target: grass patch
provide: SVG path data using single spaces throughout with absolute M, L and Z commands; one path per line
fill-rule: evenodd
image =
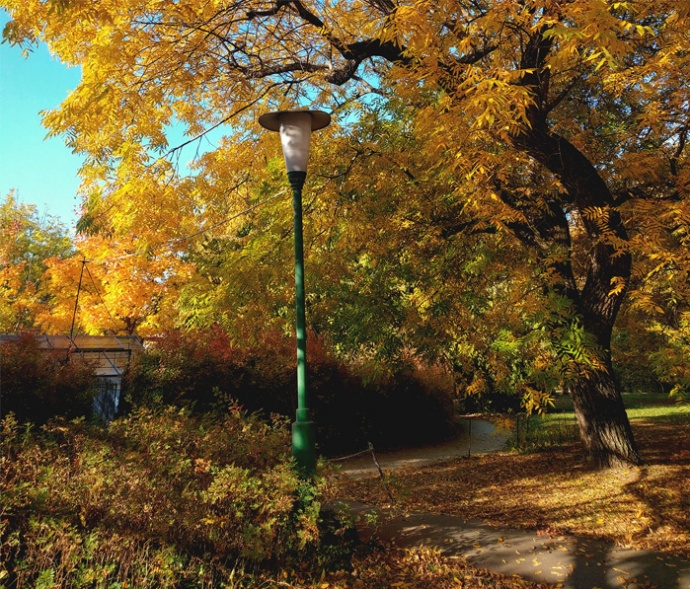
M 622 396 L 624 405 L 630 419 L 657 418 L 670 419 L 690 417 L 690 403 L 677 400 L 665 394 L 655 393 L 623 393 Z M 544 417 L 553 419 L 556 415 L 561 417 L 575 420 L 572 398 L 566 394 L 556 399 L 554 408 Z
M 403 510 L 455 514 L 497 525 L 536 529 L 556 534 L 568 533 L 602 539 L 633 548 L 656 550 L 690 558 L 690 413 L 688 406 L 669 403 L 655 404 L 645 397 L 631 395 L 627 398 L 633 431 L 645 463 L 643 467 L 594 471 L 589 467 L 575 432 L 574 416 L 568 413 L 552 414 L 539 418 L 541 428 L 570 428 L 571 437 L 549 451 L 525 454 L 503 453 L 458 460 L 417 470 L 396 471 L 398 490 L 396 507 Z M 349 498 L 384 507 L 391 507 L 390 501 L 375 478 L 346 482 Z
M 682 423 L 690 420 L 690 403 L 671 398 L 667 395 L 661 394 L 631 394 L 623 394 L 623 399 L 629 419 L 634 420 L 646 420 L 663 421 L 671 423 Z
M 520 415 L 511 418 L 510 422 L 502 424 L 513 432 L 510 447 L 522 452 L 529 452 L 549 450 L 557 448 L 564 444 L 575 443 L 579 437 L 572 400 L 569 396 L 564 395 L 556 399 L 555 406 L 549 413 L 528 416 Z M 629 419 L 635 421 L 665 424 L 682 424 L 690 421 L 690 403 L 678 401 L 664 394 L 652 393 L 628 393 L 622 395 Z

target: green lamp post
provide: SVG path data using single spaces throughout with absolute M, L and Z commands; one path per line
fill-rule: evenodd
M 315 441 L 315 426 L 310 417 L 307 390 L 304 267 L 302 216 L 302 189 L 305 183 L 311 133 L 330 124 L 331 118 L 329 114 L 319 111 L 280 111 L 265 114 L 259 117 L 258 121 L 260 125 L 269 130 L 279 132 L 289 181 L 293 194 L 296 303 L 297 377 L 298 402 L 295 421 L 292 426 L 292 453 L 301 472 L 308 477 L 314 475 L 316 462 Z

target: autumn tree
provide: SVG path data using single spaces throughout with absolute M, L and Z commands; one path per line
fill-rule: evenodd
M 49 306 L 52 296 L 46 284 L 45 275 L 48 265 L 55 261 L 67 258 L 73 254 L 74 248 L 67 230 L 56 218 L 49 216 L 40 217 L 36 206 L 20 203 L 11 191 L 0 205 L 0 333 L 17 333 L 34 327 L 37 316 Z
M 591 353 L 579 355 L 564 347 L 571 371 L 567 386 L 573 398 L 583 441 L 595 462 L 603 466 L 640 461 L 611 365 L 611 334 L 622 303 L 631 285 L 633 248 L 653 248 L 637 230 L 652 216 L 666 220 L 657 232 L 686 240 L 688 172 L 686 143 L 689 126 L 687 83 L 689 8 L 679 1 L 535 0 L 376 0 L 317 2 L 302 0 L 215 0 L 178 3 L 155 0 L 85 2 L 81 0 L 2 0 L 12 17 L 3 34 L 13 44 L 43 40 L 64 62 L 82 66 L 82 82 L 59 109 L 46 115 L 45 122 L 54 134 L 66 134 L 69 146 L 85 155 L 83 192 L 90 195 L 107 186 L 105 215 L 120 234 L 134 231 L 148 214 L 150 198 L 170 177 L 151 173 L 170 152 L 165 129 L 174 122 L 184 125 L 191 140 L 227 122 L 243 141 L 255 143 L 257 109 L 309 103 L 341 110 L 374 94 L 386 100 L 393 96 L 415 109 L 410 131 L 423 140 L 429 166 L 419 185 L 431 177 L 443 185 L 450 215 L 437 219 L 441 237 L 452 239 L 481 232 L 499 234 L 522 245 L 537 268 L 542 296 L 555 306 L 555 321 L 567 324 Z M 204 194 L 188 192 L 195 213 L 208 214 Z M 255 170 L 256 164 L 247 159 L 243 168 Z
M 174 307 L 182 281 L 189 276 L 190 267 L 177 253 L 173 244 L 165 244 L 156 253 L 138 252 L 131 242 L 100 235 L 77 239 L 78 252 L 70 258 L 49 260 L 45 274 L 45 287 L 51 294 L 51 301 L 36 314 L 36 323 L 46 333 L 86 333 L 96 335 L 106 333 L 133 335 L 156 334 L 173 326 L 177 313 Z

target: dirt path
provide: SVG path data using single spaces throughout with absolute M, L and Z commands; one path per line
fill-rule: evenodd
M 498 431 L 494 425 L 485 420 L 472 418 L 464 421 L 462 429 L 457 437 L 444 443 L 417 448 L 405 449 L 380 453 L 375 451 L 375 455 L 382 469 L 390 471 L 405 468 L 413 468 L 452 459 L 458 457 L 498 451 L 504 449 L 508 436 L 508 432 Z M 362 478 L 370 476 L 378 476 L 378 471 L 370 451 L 350 459 L 333 461 L 340 466 L 343 473 L 355 478 Z

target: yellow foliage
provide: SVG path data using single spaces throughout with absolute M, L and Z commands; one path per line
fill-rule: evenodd
M 463 292 L 467 275 L 496 307 L 481 310 L 493 328 L 505 317 L 540 305 L 529 289 L 563 287 L 563 264 L 573 266 L 573 288 L 584 289 L 595 249 L 609 265 L 598 286 L 612 298 L 621 299 L 631 281 L 622 267 L 631 253 L 644 259 L 639 274 L 649 284 L 671 266 L 689 267 L 683 248 L 668 248 L 670 239 L 688 246 L 690 167 L 678 143 L 687 124 L 690 13 L 672 0 L 613 2 L 599 0 L 512 2 L 492 0 L 482 3 L 448 0 L 295 2 L 114 0 L 88 1 L 0 0 L 11 19 L 4 37 L 14 45 L 42 41 L 64 63 L 81 66 L 82 80 L 59 108 L 43 115 L 50 134 L 65 136 L 70 147 L 87 158 L 81 171 L 87 228 L 74 259 L 50 261 L 47 277 L 55 300 L 37 316 L 44 329 L 63 330 L 70 321 L 83 258 L 87 260 L 78 320 L 84 330 L 155 332 L 180 321 L 247 320 L 284 322 L 291 304 L 291 213 L 288 195 L 257 206 L 286 188 L 276 135 L 260 135 L 255 116 L 268 109 L 318 107 L 333 111 L 335 122 L 314 141 L 305 204 L 306 255 L 318 293 L 309 309 L 327 325 L 331 293 L 350 279 L 358 295 L 377 288 L 400 301 L 412 326 L 430 325 L 449 335 L 476 328 L 475 315 L 448 293 Z M 411 277 L 397 275 L 369 287 L 360 276 L 376 276 L 392 260 L 418 273 Z M 577 174 L 563 172 L 580 155 L 598 181 L 589 187 Z M 557 210 L 565 219 L 567 234 L 558 242 L 545 230 Z M 491 239 L 503 259 L 471 258 Z M 17 269 L 2 268 L 5 283 L 14 289 Z M 377 120 L 375 95 L 391 105 Z M 650 307 L 653 295 L 641 291 L 640 303 Z M 469 388 L 478 393 L 486 387 L 479 378 Z M 680 195 L 673 207 L 665 197 L 675 190 Z

